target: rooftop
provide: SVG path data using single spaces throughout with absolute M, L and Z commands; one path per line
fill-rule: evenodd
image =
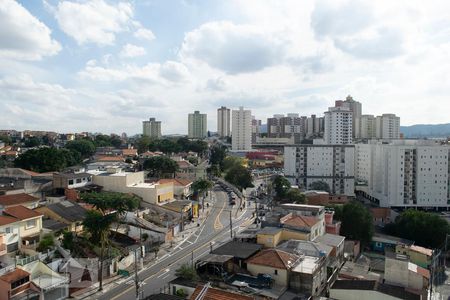
M 328 245 L 316 242 L 299 240 L 290 240 L 281 244 L 276 248 L 290 253 L 299 254 L 303 254 L 314 257 L 329 256 L 333 248 Z
M 23 204 L 38 201 L 39 199 L 35 197 L 28 194 L 22 193 L 18 194 L 6 195 L 1 195 L 0 198 L 0 205 L 6 206 L 10 206 Z
M 433 251 L 434 250 L 423 247 L 415 245 L 411 245 L 410 248 L 410 250 L 423 254 L 427 256 L 432 256 Z
M 25 220 L 42 216 L 42 214 L 28 208 L 21 205 L 10 207 L 9 207 L 4 210 L 4 213 L 20 220 Z
M 250 296 L 240 294 L 224 290 L 213 288 L 211 287 L 206 290 L 206 292 L 202 298 L 202 300 L 253 300 L 254 298 Z M 200 293 L 202 290 L 204 286 L 199 284 L 190 298 L 192 300 L 197 299 L 197 297 Z
M 234 257 L 242 259 L 246 259 L 248 258 L 257 252 L 261 249 L 262 249 L 262 245 L 255 244 L 251 243 L 239 242 L 235 241 L 231 241 L 217 248 L 212 251 L 213 254 L 224 255 L 230 255 Z
M 11 283 L 23 278 L 30 276 L 30 273 L 18 268 L 15 269 L 15 270 L 8 273 L 4 275 L 0 276 L 0 280 L 9 283 Z
M 264 234 L 273 235 L 278 233 L 283 230 L 282 228 L 278 227 L 264 227 L 258 231 L 257 234 Z
M 387 235 L 376 232 L 373 236 L 372 239 L 373 242 L 391 243 L 395 244 L 412 245 L 414 244 L 414 242 L 406 239 L 401 238 L 394 236 Z
M 161 184 L 168 183 L 172 183 L 177 186 L 187 186 L 193 183 L 191 181 L 187 179 L 181 179 L 175 178 L 173 179 L 161 179 L 157 181 L 157 182 Z
M 297 265 L 291 270 L 294 272 L 306 274 L 312 274 L 316 271 L 319 266 L 320 260 L 320 258 L 316 257 L 308 256 L 304 256 L 301 260 L 298 265 Z
M 247 263 L 252 264 L 267 266 L 279 269 L 289 269 L 293 267 L 300 257 L 297 255 L 286 252 L 281 250 L 275 249 L 267 249 L 260 252 L 247 260 Z
M 387 284 L 378 283 L 377 281 L 359 280 L 337 280 L 334 284 L 331 289 L 350 290 L 370 290 L 377 291 L 384 294 L 400 299 L 413 300 L 419 300 L 422 298 L 421 295 L 415 294 L 407 290 L 406 288 Z
M 321 221 L 316 217 L 312 216 L 309 216 L 295 215 L 290 214 L 280 219 L 280 223 L 294 227 L 306 228 L 310 228 L 317 224 L 317 223 Z
M 47 208 L 64 219 L 71 222 L 75 222 L 84 220 L 87 210 L 75 202 L 66 200 L 60 202 L 51 204 L 47 206 Z
M 0 226 L 3 226 L 9 224 L 14 223 L 18 221 L 17 219 L 12 217 L 1 215 L 0 216 Z
M 338 235 L 326 233 L 322 236 L 318 236 L 315 240 L 315 241 L 323 243 L 330 246 L 336 247 L 340 245 L 344 242 L 345 238 L 345 237 Z

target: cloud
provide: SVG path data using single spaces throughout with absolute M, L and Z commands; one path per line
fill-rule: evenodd
M 145 49 L 142 47 L 131 44 L 126 44 L 122 49 L 119 55 L 122 57 L 129 57 L 129 58 L 141 56 L 145 55 L 146 53 Z
M 164 78 L 170 81 L 175 82 L 179 82 L 187 80 L 189 76 L 190 75 L 188 70 L 184 64 L 178 62 L 172 61 L 168 61 L 166 62 L 160 66 L 160 75 Z
M 210 22 L 202 25 L 198 28 L 186 34 L 180 50 L 180 54 L 182 58 L 192 58 L 206 63 L 210 66 L 230 74 L 253 72 L 272 66 L 280 62 L 284 56 L 285 52 L 285 42 L 278 36 L 254 26 L 248 25 L 236 25 L 230 22 Z
M 140 28 L 136 30 L 133 35 L 137 38 L 140 39 L 151 41 L 155 39 L 155 35 L 154 34 L 151 30 L 144 28 Z
M 116 4 L 109 5 L 104 0 L 91 0 L 83 3 L 79 2 L 65 1 L 60 2 L 55 10 L 55 16 L 61 29 L 68 35 L 74 39 L 80 45 L 91 43 L 99 45 L 110 45 L 114 44 L 116 34 L 128 30 L 133 16 L 133 8 L 130 3 L 120 2 Z
M 39 60 L 46 56 L 51 56 L 57 54 L 61 49 L 61 45 L 51 37 L 51 30 L 43 23 L 36 18 L 18 2 L 10 0 L 0 0 L 0 57 L 8 59 L 9 58 L 23 60 Z

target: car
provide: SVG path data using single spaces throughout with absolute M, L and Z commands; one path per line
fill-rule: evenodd
M 234 200 L 232 200 L 228 203 L 233 206 L 234 205 L 236 204 L 236 201 Z

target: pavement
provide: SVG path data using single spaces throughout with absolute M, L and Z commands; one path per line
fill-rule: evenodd
M 144 260 L 144 268 L 138 272 L 138 276 L 140 284 L 140 297 L 142 298 L 152 294 L 162 292 L 166 287 L 168 282 L 176 278 L 175 272 L 178 267 L 185 263 L 189 263 L 193 264 L 202 256 L 209 253 L 211 247 L 215 248 L 219 245 L 231 239 L 230 226 L 230 212 L 232 216 L 231 232 L 236 233 L 252 223 L 252 210 L 246 210 L 250 206 L 245 204 L 245 208 L 241 210 L 237 205 L 233 206 L 229 206 L 228 201 L 228 197 L 226 193 L 217 188 L 212 193 L 211 201 L 208 197 L 204 201 L 210 205 L 200 216 L 199 221 L 200 226 L 197 226 L 197 222 L 186 225 L 183 233 L 176 237 L 172 244 L 164 244 L 161 248 L 156 258 L 150 252 Z M 91 289 L 76 297 L 78 299 L 101 299 L 114 300 L 118 299 L 122 300 L 136 298 L 135 283 L 135 277 L 132 275 L 125 278 L 117 276 L 104 280 L 103 291 L 97 292 L 98 285 L 94 285 Z M 134 269 L 134 265 L 130 269 Z

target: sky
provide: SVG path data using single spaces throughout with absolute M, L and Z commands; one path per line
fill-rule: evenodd
M 143 120 L 153 117 L 162 121 L 162 134 L 187 133 L 187 114 L 196 110 L 208 114 L 208 130 L 216 131 L 216 109 L 223 105 L 235 109 L 242 105 L 264 122 L 273 114 L 292 113 L 321 115 L 338 99 L 344 99 L 349 94 L 363 105 L 363 114 L 394 113 L 401 117 L 401 125 L 450 123 L 450 2 L 434 0 L 385 1 L 319 0 L 315 1 L 213 0 L 147 0 L 125 1 L 90 0 L 0 0 L 0 129 L 26 129 L 65 132 L 141 133 Z

